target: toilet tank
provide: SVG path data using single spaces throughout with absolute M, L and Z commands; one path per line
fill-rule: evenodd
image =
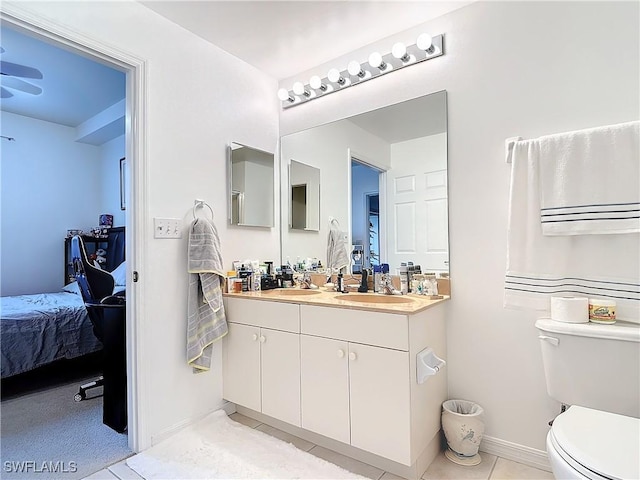
M 640 417 L 640 324 L 619 321 L 612 325 L 605 325 L 590 323 L 577 324 L 560 322 L 549 319 L 538 319 L 535 325 L 539 333 L 548 394 L 559 402 L 569 405 L 578 405 L 634 417 Z

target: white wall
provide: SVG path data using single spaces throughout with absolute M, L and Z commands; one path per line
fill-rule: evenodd
M 125 157 L 125 136 L 122 135 L 101 145 L 100 150 L 102 179 L 104 185 L 108 185 L 108 188 L 105 187 L 102 192 L 102 209 L 101 213 L 107 213 L 113 215 L 114 219 L 113 226 L 123 226 L 126 224 L 125 211 L 121 210 L 120 197 L 120 159 Z
M 420 32 L 445 33 L 445 55 L 303 105 L 280 111 L 280 126 L 282 135 L 446 88 L 448 95 L 448 142 L 452 299 L 448 305 L 448 372 L 450 397 L 473 400 L 485 407 L 486 435 L 543 451 L 548 421 L 559 412 L 559 406 L 547 397 L 533 313 L 505 310 L 502 305 L 505 263 L 509 166 L 504 161 L 504 139 L 517 135 L 527 138 L 638 119 L 639 99 L 639 3 L 633 2 L 479 2 L 299 75 L 302 80 L 316 73 L 323 77 L 331 66 L 344 65 L 353 58 L 363 62 L 374 48 L 387 52 L 395 40 L 413 43 Z M 292 79 L 281 82 L 282 87 L 291 87 Z
M 100 169 L 101 152 L 99 147 L 75 142 L 76 129 L 3 111 L 1 117 L 3 135 L 14 137 L 15 141 L 2 140 L 1 183 L 1 271 L 0 292 L 2 296 L 60 291 L 64 283 L 64 239 L 69 228 L 87 230 L 99 224 L 99 216 L 102 211 L 101 201 L 104 183 Z
M 326 266 L 326 257 L 328 222 L 330 216 L 336 218 L 345 232 L 349 230 L 348 206 L 349 198 L 350 164 L 349 151 L 368 163 L 387 169 L 389 165 L 389 144 L 347 121 L 327 125 L 311 130 L 307 130 L 282 138 L 281 145 L 282 156 L 281 198 L 288 199 L 288 178 L 286 166 L 291 159 L 320 169 L 320 232 L 309 232 L 289 229 L 286 223 L 283 227 L 282 244 L 282 260 L 286 263 L 287 257 L 293 262 L 297 258 L 318 257 Z M 281 205 L 281 218 L 288 222 L 288 202 L 283 201 Z
M 216 345 L 211 372 L 195 375 L 186 364 L 187 275 L 186 271 L 187 227 L 191 221 L 194 198 L 205 199 L 214 209 L 225 264 L 230 268 L 232 260 L 244 258 L 275 259 L 279 256 L 279 223 L 273 228 L 252 229 L 227 226 L 226 147 L 233 141 L 275 153 L 277 142 L 277 114 L 276 81 L 134 1 L 109 2 L 3 2 L 3 9 L 26 10 L 72 31 L 145 60 L 146 64 L 146 171 L 148 186 L 148 210 L 142 213 L 148 233 L 140 246 L 145 264 L 136 265 L 141 277 L 135 291 L 142 291 L 145 317 L 136 319 L 140 327 L 138 342 L 142 354 L 140 378 L 141 384 L 140 413 L 144 427 L 140 444 L 143 448 L 173 429 L 218 408 L 222 404 L 221 349 Z M 155 240 L 152 233 L 152 217 L 181 218 L 186 224 L 181 240 Z

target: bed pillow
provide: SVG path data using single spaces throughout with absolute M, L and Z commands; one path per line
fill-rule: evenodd
M 126 261 L 124 261 L 115 269 L 111 273 L 114 279 L 116 286 L 126 286 Z
M 78 285 L 76 281 L 74 281 L 62 287 L 62 290 L 66 292 L 80 295 L 81 293 L 79 289 Z

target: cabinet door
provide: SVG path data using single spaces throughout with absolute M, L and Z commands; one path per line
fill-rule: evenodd
M 260 380 L 260 345 L 259 341 L 260 333 L 260 328 L 232 323 L 228 323 L 228 334 L 224 337 L 223 348 L 223 397 L 227 400 L 257 411 L 261 411 Z
M 349 348 L 350 400 L 351 445 L 406 465 L 411 465 L 410 453 L 410 388 L 408 352 L 350 343 Z
M 305 335 L 300 335 L 301 357 L 301 388 L 302 410 L 302 427 L 309 430 L 346 443 L 350 444 L 349 415 L 348 343 L 342 341 Z
M 300 426 L 300 346 L 298 334 L 279 331 L 262 328 L 259 340 L 261 344 L 262 388 L 262 413 L 296 426 Z

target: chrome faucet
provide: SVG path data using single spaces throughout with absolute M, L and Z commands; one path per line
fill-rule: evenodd
M 309 272 L 305 271 L 302 278 L 300 282 L 300 288 L 304 289 L 308 289 L 315 288 L 311 286 L 312 282 L 311 277 Z
M 380 285 L 380 291 L 384 294 L 388 295 L 392 295 L 396 294 L 396 290 L 394 289 L 391 277 L 392 276 L 388 273 L 384 273 L 381 278 Z

